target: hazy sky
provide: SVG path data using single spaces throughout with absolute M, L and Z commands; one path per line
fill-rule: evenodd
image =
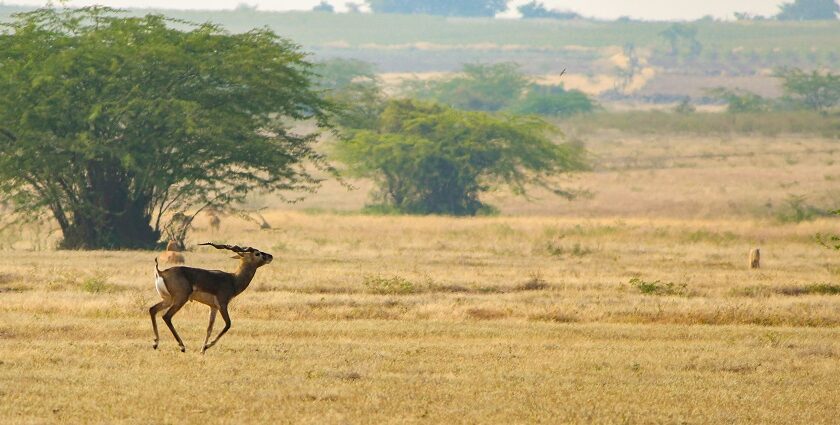
M 788 0 L 542 0 L 545 4 L 552 8 L 573 10 L 587 16 L 612 19 L 622 16 L 652 20 L 695 19 L 708 15 L 720 18 L 732 18 L 734 12 L 748 12 L 753 14 L 770 15 L 776 12 L 779 4 Z M 309 9 L 321 0 L 71 0 L 67 3 L 74 6 L 100 4 L 116 7 L 137 7 L 191 9 L 231 9 L 242 3 L 256 6 L 262 10 L 280 10 Z M 45 5 L 47 0 L 0 0 L 0 4 Z M 342 11 L 343 6 L 348 0 L 326 0 Z M 527 3 L 529 0 L 515 0 L 511 2 L 512 10 L 519 4 Z M 363 0 L 353 0 L 362 4 Z

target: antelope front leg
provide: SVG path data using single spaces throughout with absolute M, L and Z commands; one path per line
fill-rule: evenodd
M 225 326 L 223 329 L 210 344 L 205 346 L 205 350 L 215 345 L 218 341 L 229 329 L 231 325 L 231 321 L 229 316 L 228 309 L 226 304 L 220 305 L 220 310 L 222 317 L 225 322 Z
M 209 347 L 208 342 L 211 335 L 214 323 L 216 317 L 217 309 L 213 307 L 210 308 L 209 322 L 206 336 L 204 344 L 202 350 L 202 355 Z

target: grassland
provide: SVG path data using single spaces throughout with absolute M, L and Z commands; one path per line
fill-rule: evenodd
M 594 191 L 592 197 L 571 203 L 546 197 L 532 203 L 497 193 L 503 216 L 475 218 L 363 216 L 353 212 L 365 202 L 365 190 L 350 192 L 333 186 L 294 210 L 263 199 L 273 230 L 257 230 L 256 225 L 227 216 L 219 233 L 210 232 L 203 216 L 190 239 L 249 244 L 274 253 L 276 261 L 260 271 L 251 287 L 233 303 L 233 329 L 206 356 L 197 353 L 205 331 L 207 310 L 190 303 L 173 321 L 189 347 L 183 355 L 164 327 L 160 351 L 154 351 L 147 309 L 157 297 L 151 282 L 153 252 L 103 252 L 25 251 L 38 232 L 27 233 L 0 257 L 0 417 L 3 423 L 531 423 L 834 423 L 840 391 L 835 383 L 840 379 L 840 255 L 815 244 L 814 233 L 838 232 L 836 220 L 824 216 L 797 223 L 751 208 L 802 190 L 813 204 L 835 202 L 836 140 L 814 138 L 703 137 L 599 134 L 587 136 L 597 167 L 576 181 Z M 217 250 L 193 250 L 186 255 L 190 266 L 231 269 L 235 263 Z M 746 270 L 747 252 L 754 246 L 762 247 L 762 269 Z

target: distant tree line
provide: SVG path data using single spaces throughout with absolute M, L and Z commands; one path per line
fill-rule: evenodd
M 508 0 L 365 0 L 374 13 L 426 14 L 430 15 L 492 17 L 508 8 Z
M 509 0 L 366 0 L 366 3 L 374 13 L 423 14 L 431 15 L 450 16 L 492 17 L 508 9 Z M 795 0 L 791 2 L 779 4 L 779 12 L 774 18 L 785 21 L 800 20 L 832 20 L 837 18 L 840 13 L 840 7 L 835 0 Z M 534 0 L 517 8 L 524 19 L 552 19 L 565 20 L 582 18 L 581 14 L 571 11 L 550 9 L 541 1 Z M 335 8 L 325 1 L 323 1 L 312 10 L 324 12 L 333 12 Z M 736 18 L 741 20 L 765 18 L 744 13 L 735 13 Z

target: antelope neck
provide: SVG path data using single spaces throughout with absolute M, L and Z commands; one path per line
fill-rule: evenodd
M 253 265 L 249 264 L 244 261 L 241 261 L 234 275 L 235 281 L 236 294 L 240 293 L 246 289 L 252 280 L 256 272 L 257 267 Z

